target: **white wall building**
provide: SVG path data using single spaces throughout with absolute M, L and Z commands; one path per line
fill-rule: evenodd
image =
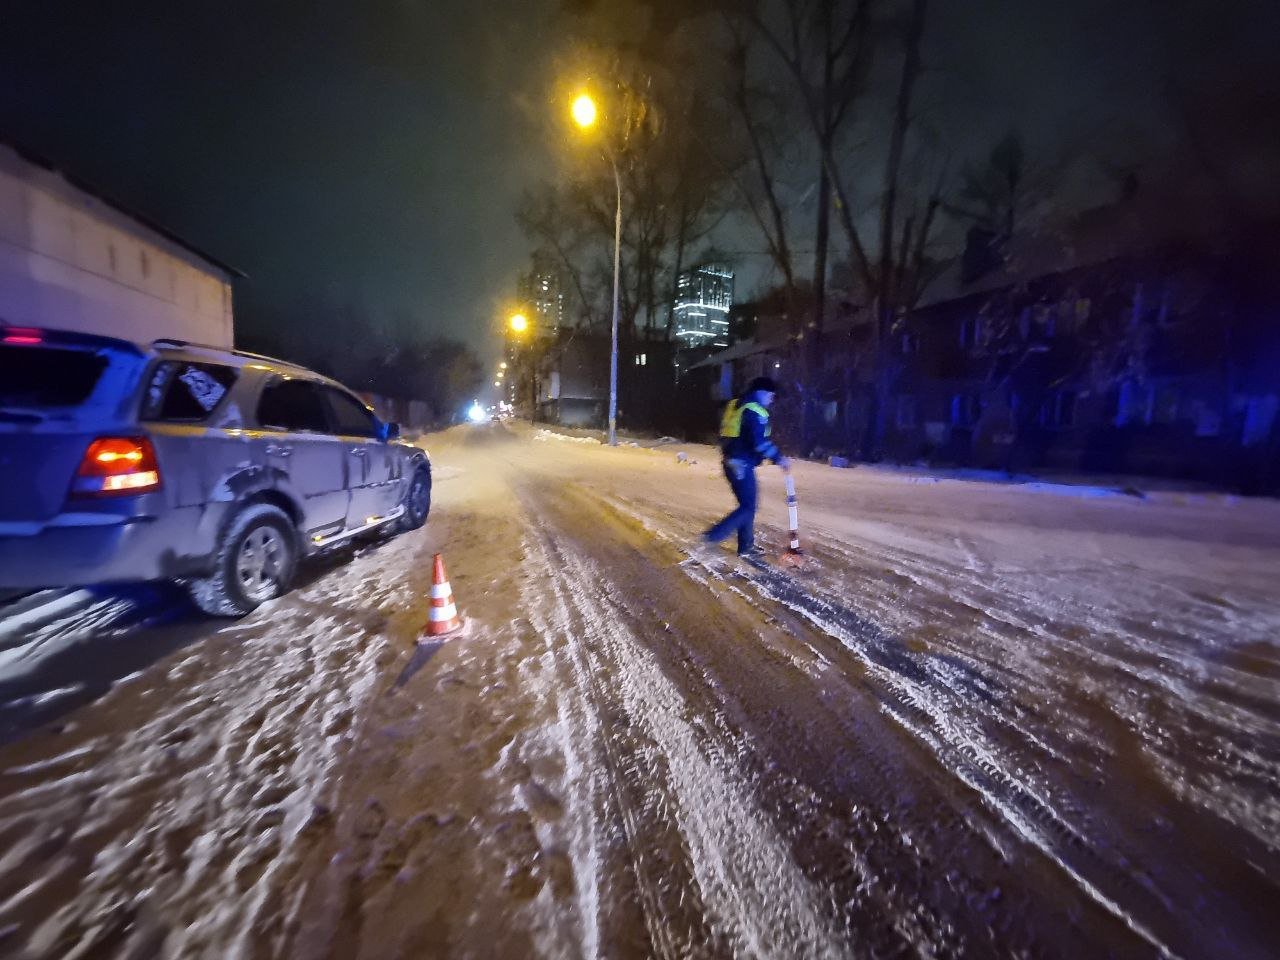
M 0 324 L 61 329 L 120 337 L 144 344 L 163 337 L 228 348 L 234 341 L 231 280 L 238 272 L 196 250 L 168 232 L 112 204 L 42 162 L 0 142 Z

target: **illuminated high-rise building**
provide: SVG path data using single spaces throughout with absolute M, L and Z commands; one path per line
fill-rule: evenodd
M 684 348 L 712 347 L 727 347 L 729 343 L 729 310 L 733 303 L 734 275 L 727 267 L 720 265 L 706 265 L 684 273 L 678 278 L 675 312 L 675 337 Z
M 530 318 L 536 336 L 554 336 L 565 323 L 565 301 L 561 273 L 553 259 L 544 255 L 535 255 L 530 271 L 519 278 L 518 295 L 520 300 L 532 314 Z

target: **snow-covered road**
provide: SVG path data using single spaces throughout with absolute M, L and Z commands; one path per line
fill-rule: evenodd
M 336 557 L 307 571 L 299 589 L 240 622 L 198 621 L 169 589 L 69 591 L 22 598 L 0 615 L 0 954 L 28 957 L 562 957 L 1090 956 L 1274 957 L 1280 938 L 1280 675 L 1280 504 L 1168 493 L 1142 500 L 1105 491 L 939 479 L 906 472 L 798 466 L 802 516 L 815 566 L 803 575 L 685 558 L 689 537 L 729 505 L 713 452 L 705 448 L 614 449 L 491 424 L 428 438 L 438 480 L 428 528 Z M 459 639 L 418 644 L 434 551 L 443 550 L 469 628 Z M 785 515 L 778 472 L 765 470 L 762 517 L 764 544 L 780 549 Z

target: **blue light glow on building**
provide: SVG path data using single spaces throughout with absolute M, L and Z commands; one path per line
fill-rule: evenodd
M 720 265 L 708 265 L 683 273 L 678 280 L 675 313 L 675 338 L 686 348 L 710 346 L 725 347 L 729 346 L 729 325 L 728 312 L 733 303 L 734 275 L 728 268 Z

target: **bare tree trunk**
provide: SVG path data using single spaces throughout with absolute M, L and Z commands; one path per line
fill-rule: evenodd
M 671 278 L 670 297 L 668 303 L 666 326 L 666 340 L 671 341 L 674 335 L 676 302 L 679 294 L 679 280 L 684 268 L 684 260 L 688 229 L 688 199 L 686 191 L 682 190 L 677 227 L 677 240 L 674 266 Z
M 887 301 L 893 262 L 893 245 L 902 162 L 906 136 L 911 120 L 911 107 L 915 85 L 920 71 L 920 48 L 929 0 L 914 0 L 912 18 L 908 29 L 903 66 L 895 109 L 885 172 L 884 192 L 880 221 L 880 260 L 879 281 L 882 317 L 896 305 Z
M 830 188 L 826 166 L 821 164 L 817 197 L 818 206 L 815 236 L 812 319 L 809 329 L 805 331 L 805 386 L 803 396 L 802 427 L 804 454 L 810 456 L 817 441 L 819 411 L 818 407 L 819 387 L 822 376 L 823 353 L 822 348 L 825 313 L 826 279 L 830 224 Z
M 904 219 L 898 252 L 893 267 L 889 290 L 890 301 L 896 305 L 904 304 L 903 290 L 912 247 L 915 224 L 915 214 L 913 213 Z
M 909 272 L 909 286 L 907 307 L 915 307 L 924 291 L 927 280 L 925 276 L 926 249 L 931 230 L 941 205 L 941 183 L 927 201 L 924 219 L 911 256 L 911 264 Z
M 834 35 L 835 0 L 819 0 L 817 33 L 822 39 L 821 80 L 816 84 L 808 78 L 806 68 L 804 15 L 799 0 L 788 0 L 786 6 L 789 17 L 790 32 L 786 42 L 757 15 L 751 18 L 754 27 L 788 68 L 801 94 L 826 173 L 829 194 L 834 194 L 841 223 L 862 279 L 870 284 L 872 268 L 854 221 L 848 192 L 844 186 L 834 152 L 838 132 L 844 124 L 857 97 L 858 79 L 870 60 L 872 47 L 868 40 L 869 21 L 873 0 L 859 0 L 842 28 L 838 40 Z
M 874 272 L 870 259 L 854 221 L 850 199 L 834 161 L 834 157 L 829 154 L 825 159 L 839 221 L 845 234 L 858 275 L 869 291 L 874 289 Z
M 741 117 L 751 150 L 751 156 L 767 208 L 768 217 L 761 213 L 746 187 L 735 178 L 735 184 L 760 228 L 770 251 L 771 258 L 783 275 L 789 301 L 795 302 L 797 289 L 792 256 L 788 241 L 786 220 L 775 187 L 775 178 L 769 165 L 759 128 L 751 112 L 746 85 L 746 41 L 737 36 L 733 57 L 737 68 L 731 100 Z
M 903 65 L 895 108 L 885 172 L 885 179 L 880 221 L 880 262 L 875 281 L 874 309 L 875 313 L 872 415 L 870 427 L 865 437 L 863 459 L 876 459 L 881 455 L 887 424 L 887 413 L 891 373 L 889 359 L 888 335 L 898 304 L 892 292 L 894 234 L 905 140 L 911 121 L 911 108 L 915 87 L 921 68 L 920 50 L 928 8 L 928 0 L 913 0 L 913 10 L 907 33 Z

